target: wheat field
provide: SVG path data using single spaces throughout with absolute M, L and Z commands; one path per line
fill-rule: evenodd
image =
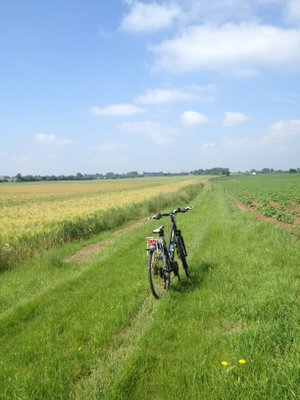
M 59 243 L 88 236 L 100 230 L 99 224 L 104 224 L 103 218 L 110 220 L 115 217 L 112 211 L 128 208 L 143 204 L 156 197 L 172 193 L 196 182 L 194 177 L 167 177 L 163 178 L 129 179 L 105 181 L 38 183 L 18 183 L 1 185 L 0 190 L 1 223 L 0 228 L 0 262 L 5 263 L 7 259 L 20 259 L 17 255 L 23 247 L 22 253 L 34 254 L 39 247 L 48 248 Z M 109 227 L 109 221 L 105 221 L 105 228 Z

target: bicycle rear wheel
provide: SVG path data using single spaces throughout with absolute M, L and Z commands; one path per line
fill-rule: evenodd
M 154 252 L 150 252 L 148 262 L 148 279 L 151 291 L 155 298 L 158 299 L 163 296 L 166 290 L 168 290 L 170 286 L 170 273 L 165 270 L 164 265 L 163 258 L 161 253 L 158 254 Z
M 189 277 L 190 275 L 189 268 L 186 259 L 187 254 L 183 238 L 180 233 L 177 238 L 177 243 L 178 255 L 181 261 L 183 267 L 185 271 L 186 276 Z

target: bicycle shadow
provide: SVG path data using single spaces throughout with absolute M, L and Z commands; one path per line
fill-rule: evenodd
M 199 288 L 204 285 L 208 275 L 213 270 L 217 267 L 217 264 L 203 261 L 197 266 L 191 264 L 190 276 L 185 278 L 183 270 L 180 271 L 180 276 L 181 280 L 177 283 L 172 285 L 170 289 L 174 292 L 182 293 L 180 294 L 191 292 Z

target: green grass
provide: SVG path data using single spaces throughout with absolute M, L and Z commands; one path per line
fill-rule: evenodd
M 299 399 L 300 345 L 299 316 L 299 245 L 284 232 L 271 226 L 258 223 L 247 215 L 243 215 L 226 202 L 218 193 L 213 192 L 209 194 L 210 201 L 200 205 L 199 231 L 194 232 L 190 262 L 193 272 L 191 284 L 173 291 L 161 307 L 140 351 L 132 362 L 131 367 L 116 386 L 116 393 L 107 398 L 132 399 L 146 398 L 177 399 Z M 225 360 L 230 364 L 225 369 L 220 363 Z M 239 365 L 240 358 L 248 362 L 244 365 Z
M 207 184 L 206 188 L 193 202 L 194 210 L 178 216 L 177 221 L 184 234 L 192 276 L 178 284 L 174 280 L 170 292 L 160 301 L 151 297 L 147 282 L 145 239 L 159 223 L 154 221 L 123 235 L 90 260 L 76 263 L 62 261 L 83 244 L 76 243 L 54 250 L 17 266 L 1 275 L 0 280 L 1 327 L 0 332 L 0 398 L 7 399 L 202 399 L 216 400 L 230 399 L 299 399 L 300 395 L 299 262 L 300 256 L 299 241 L 287 232 L 268 223 L 257 222 L 253 216 L 238 209 L 218 187 Z M 108 232 L 101 235 L 101 239 L 108 239 L 112 233 Z M 185 204 L 175 202 L 166 209 Z M 247 364 L 239 365 L 239 359 L 245 359 Z M 228 361 L 228 366 L 221 365 L 221 361 Z

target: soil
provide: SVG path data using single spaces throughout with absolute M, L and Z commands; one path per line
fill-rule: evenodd
M 247 206 L 235 198 L 231 196 L 229 196 L 233 202 L 237 205 L 239 209 L 248 211 L 255 215 L 256 219 L 259 221 L 266 221 L 285 229 L 290 231 L 291 233 L 296 234 L 296 231 L 297 227 L 295 226 L 295 222 L 294 224 L 290 224 L 285 222 L 279 221 L 271 217 L 270 217 L 263 215 L 252 206 Z M 299 237 L 299 231 L 298 233 L 297 237 L 298 235 Z
M 72 256 L 64 260 L 70 262 L 77 262 L 84 261 L 103 250 L 109 245 L 113 243 L 118 237 L 139 227 L 146 224 L 147 220 L 141 220 L 141 221 L 120 229 L 115 232 L 110 239 L 104 240 L 87 246 L 81 249 L 76 253 Z

